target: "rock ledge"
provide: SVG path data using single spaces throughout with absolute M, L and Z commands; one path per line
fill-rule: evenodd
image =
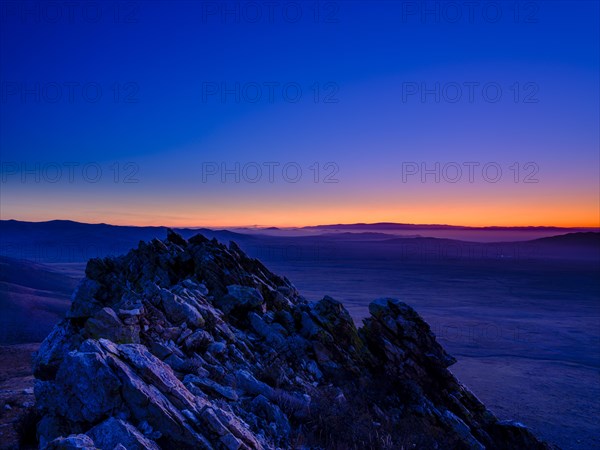
M 257 260 L 247 257 L 234 242 L 227 247 L 198 235 L 188 241 L 170 231 L 166 240 L 143 243 L 123 257 L 89 260 L 84 278 L 74 294 L 71 311 L 44 341 L 35 359 L 36 403 L 41 419 L 37 427 L 40 449 L 154 449 L 260 449 L 293 448 L 548 449 L 526 428 L 515 422 L 500 422 L 446 369 L 456 361 L 438 344 L 429 327 L 411 307 L 395 299 L 377 299 L 368 307 L 371 315 L 358 330 L 342 304 L 328 296 L 316 303 L 308 303 L 288 280 L 273 274 Z

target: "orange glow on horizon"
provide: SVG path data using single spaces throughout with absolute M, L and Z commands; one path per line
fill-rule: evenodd
M 600 228 L 600 211 L 592 211 L 585 209 L 566 208 L 559 212 L 542 209 L 534 211 L 520 207 L 499 211 L 495 205 L 464 208 L 456 206 L 445 206 L 436 208 L 412 207 L 405 208 L 405 212 L 392 212 L 376 208 L 370 208 L 359 211 L 355 209 L 335 208 L 301 208 L 297 210 L 277 211 L 256 211 L 240 210 L 231 212 L 213 211 L 208 214 L 193 215 L 178 208 L 162 209 L 160 214 L 142 210 L 114 211 L 107 211 L 103 214 L 83 211 L 73 214 L 25 213 L 11 215 L 10 219 L 38 222 L 60 219 L 88 223 L 104 223 L 123 226 L 163 226 L 185 228 L 201 228 L 266 227 L 297 228 L 320 225 L 386 222 L 412 224 L 432 224 L 477 227 L 535 227 L 540 226 L 574 228 Z
M 600 200 L 598 194 L 588 190 L 522 193 L 518 191 L 491 192 L 481 189 L 471 195 L 442 189 L 424 196 L 419 192 L 390 193 L 386 196 L 374 195 L 370 191 L 341 192 L 336 196 L 273 195 L 269 198 L 247 195 L 194 198 L 183 196 L 175 200 L 165 195 L 103 198 L 73 195 L 57 197 L 41 192 L 34 197 L 24 194 L 2 200 L 1 218 L 29 221 L 41 221 L 64 219 L 87 223 L 106 223 L 115 225 L 225 228 L 250 226 L 291 228 L 317 225 L 388 222 L 414 224 L 434 224 L 479 227 L 501 226 L 505 227 L 550 226 L 570 228 L 600 228 Z

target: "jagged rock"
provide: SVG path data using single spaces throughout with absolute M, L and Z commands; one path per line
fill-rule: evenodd
M 42 418 L 38 424 L 37 429 L 37 433 L 39 441 L 39 447 L 43 449 L 52 441 L 62 436 L 66 436 L 70 434 L 69 427 L 69 423 L 63 418 L 48 413 L 42 417 Z
M 101 450 L 114 450 L 119 444 L 128 450 L 159 450 L 160 448 L 156 443 L 148 439 L 138 430 L 132 425 L 122 420 L 112 417 L 91 429 L 87 433 L 92 439 L 95 445 Z
M 169 228 L 167 230 L 167 239 L 168 241 L 178 245 L 183 246 L 187 244 L 187 241 L 180 235 L 173 230 Z
M 128 325 L 124 324 L 113 309 L 105 306 L 92 317 L 86 321 L 85 328 L 85 333 L 86 337 L 98 338 L 102 337 L 117 343 L 139 343 L 139 326 L 133 325 Z
M 372 316 L 358 329 L 341 303 L 326 295 L 320 302 L 308 303 L 287 279 L 276 276 L 258 261 L 247 257 L 234 242 L 227 247 L 200 235 L 186 240 L 169 229 L 167 239 L 142 243 L 125 256 L 89 260 L 85 278 L 77 288 L 69 314 L 47 337 L 35 358 L 35 392 L 40 419 L 38 430 L 40 448 L 122 449 L 261 449 L 290 448 L 300 443 L 306 448 L 353 448 L 357 447 L 479 449 L 549 449 L 519 423 L 500 422 L 446 369 L 455 361 L 437 342 L 428 325 L 411 307 L 395 299 L 377 299 L 368 306 Z
M 232 434 L 228 434 L 220 438 L 220 442 L 224 447 L 225 449 L 230 450 L 237 450 L 241 447 L 243 446 L 242 442 Z
M 82 449 L 91 450 L 98 450 L 92 439 L 88 436 L 84 434 L 79 434 L 77 435 L 71 435 L 67 437 L 60 437 L 54 440 L 48 444 L 45 448 L 47 450 L 84 450 Z
M 88 278 L 84 278 L 77 287 L 72 297 L 72 308 L 67 312 L 67 317 L 72 318 L 84 318 L 91 317 L 96 312 L 102 308 L 101 303 L 95 298 L 96 292 L 100 289 L 100 285 L 93 279 Z
M 474 438 L 469 427 L 465 424 L 466 423 L 450 411 L 446 410 L 442 415 L 444 423 L 451 427 L 458 435 L 464 443 L 465 442 L 469 449 L 476 450 L 485 450 L 484 446 Z
M 199 377 L 191 375 L 187 375 L 184 381 L 192 383 L 199 387 L 203 390 L 232 401 L 238 401 L 238 395 L 235 390 L 229 387 L 220 385 L 220 384 L 207 378 Z
M 165 314 L 167 318 L 177 325 L 184 323 L 197 327 L 202 327 L 205 323 L 204 319 L 201 314 L 195 306 L 185 301 L 175 294 L 165 289 L 161 289 L 160 293 Z
M 120 405 L 121 400 L 119 394 L 120 383 L 118 379 L 109 367 L 103 355 L 96 353 L 74 351 L 66 355 L 57 373 L 54 381 L 38 381 L 35 386 L 35 391 L 38 407 L 42 408 L 57 416 L 63 417 L 70 422 L 84 422 L 93 423 L 107 416 Z M 56 401 L 58 396 L 61 401 Z M 102 389 L 96 389 L 99 385 Z
M 228 314 L 235 310 L 242 311 L 246 311 L 259 308 L 264 304 L 264 299 L 260 292 L 256 289 L 248 286 L 230 285 L 227 288 L 228 293 L 219 299 L 216 304 L 224 313 Z
M 225 343 L 221 342 L 213 342 L 208 346 L 207 350 L 210 354 L 215 355 L 223 355 L 227 350 L 227 346 Z
M 166 440 L 183 449 L 202 448 L 210 448 L 210 444 L 200 432 L 194 430 L 180 410 L 156 387 L 146 383 L 128 366 L 117 358 L 111 358 L 112 366 L 121 380 L 122 384 L 121 394 L 126 405 L 128 412 L 137 420 L 146 422 L 160 433 Z M 178 394 L 184 396 L 193 395 L 183 387 Z
M 282 344 L 285 340 L 283 336 L 272 326 L 267 325 L 263 319 L 256 313 L 252 312 L 248 316 L 249 321 L 252 328 L 255 332 L 265 339 L 266 342 L 272 345 L 277 346 Z
M 63 320 L 52 330 L 48 337 L 44 340 L 34 358 L 34 376 L 40 380 L 53 379 L 58 369 L 64 358 L 70 349 L 77 348 L 83 340 L 82 336 L 78 333 L 76 327 L 68 320 Z
M 255 377 L 246 370 L 240 370 L 236 372 L 237 386 L 242 392 L 253 395 L 262 395 L 266 397 L 271 399 L 275 397 L 274 389 L 266 384 L 255 379 Z
M 265 420 L 268 425 L 272 430 L 273 437 L 284 441 L 290 436 L 291 428 L 287 416 L 282 412 L 280 408 L 273 404 L 264 396 L 259 394 L 252 401 L 250 405 L 251 411 L 259 417 Z
M 207 348 L 214 340 L 211 334 L 204 330 L 198 330 L 188 336 L 184 341 L 185 346 L 187 350 L 194 351 L 199 351 L 206 350 Z

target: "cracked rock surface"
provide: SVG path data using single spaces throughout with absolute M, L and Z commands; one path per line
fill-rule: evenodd
M 198 235 L 188 241 L 171 231 L 164 241 L 152 240 L 123 256 L 89 260 L 84 278 L 73 295 L 73 306 L 65 319 L 48 336 L 35 357 L 35 400 L 41 419 L 37 427 L 40 448 L 122 450 L 153 449 L 273 449 L 278 448 L 423 449 L 549 449 L 524 426 L 515 422 L 501 422 L 446 369 L 456 361 L 438 344 L 429 327 L 411 307 L 395 299 L 379 298 L 369 305 L 370 316 L 358 330 L 343 304 L 327 296 L 317 303 L 308 303 L 287 279 L 275 275 L 257 260 L 247 257 L 234 242 L 226 246 Z

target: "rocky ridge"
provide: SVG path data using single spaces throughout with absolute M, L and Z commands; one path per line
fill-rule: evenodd
M 247 257 L 234 242 L 227 246 L 199 235 L 186 240 L 170 230 L 165 241 L 153 240 L 120 257 L 90 260 L 66 318 L 46 338 L 34 360 L 36 405 L 41 419 L 36 427 L 41 449 L 273 449 L 277 448 L 396 449 L 550 449 L 520 423 L 500 421 L 447 370 L 455 361 L 437 342 L 428 325 L 411 307 L 395 299 L 379 298 L 369 305 L 370 316 L 359 330 L 341 303 L 327 296 L 317 303 L 308 303 L 287 279 L 273 274 L 257 260 Z

